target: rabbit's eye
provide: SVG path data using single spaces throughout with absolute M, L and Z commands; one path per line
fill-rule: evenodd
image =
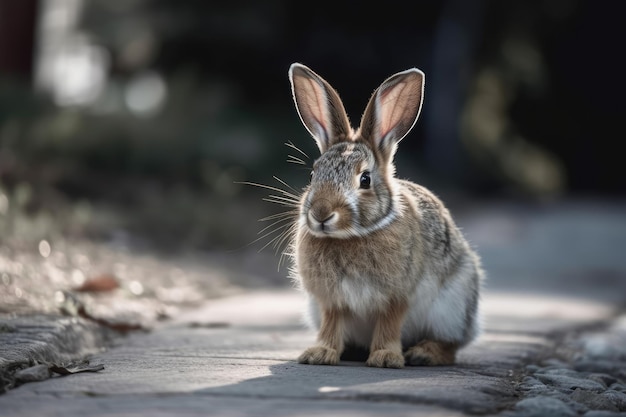
M 369 171 L 366 171 L 361 174 L 360 181 L 360 188 L 363 189 L 369 189 L 371 184 L 371 180 L 370 173 Z

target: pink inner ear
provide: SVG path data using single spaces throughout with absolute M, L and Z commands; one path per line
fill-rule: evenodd
M 378 92 L 376 102 L 376 111 L 380 138 L 384 137 L 392 131 L 402 119 L 405 111 L 404 102 L 399 99 L 404 90 L 409 87 L 407 83 L 400 82 L 387 89 Z
M 307 113 L 306 117 L 310 118 L 311 123 L 317 130 L 316 134 L 318 134 L 320 138 L 325 138 L 327 126 L 325 122 L 328 118 L 327 111 L 327 99 L 326 95 L 322 90 L 317 82 L 311 79 L 305 79 L 304 82 L 309 85 L 305 89 L 306 95 L 305 100 Z
M 312 132 L 316 140 L 318 140 L 327 141 L 328 139 L 326 132 L 326 128 L 322 121 L 316 118 L 313 118 L 312 124 L 312 128 L 316 129 Z

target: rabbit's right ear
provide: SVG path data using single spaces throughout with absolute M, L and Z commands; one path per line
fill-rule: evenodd
M 352 130 L 344 107 L 336 91 L 323 79 L 309 68 L 299 63 L 295 63 L 290 66 L 289 75 L 294 101 L 301 120 L 309 132 L 313 136 L 322 154 L 335 143 L 350 140 Z
M 385 161 L 391 162 L 398 142 L 410 131 L 418 119 L 422 105 L 424 93 L 424 73 L 416 68 L 412 68 L 394 75 L 385 80 L 373 94 L 362 117 L 360 129 L 360 134 Z

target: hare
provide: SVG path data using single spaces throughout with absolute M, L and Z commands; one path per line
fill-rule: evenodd
M 365 365 L 376 367 L 401 368 L 405 365 L 447 365 L 454 364 L 457 350 L 472 341 L 479 331 L 478 318 L 479 293 L 483 274 L 478 256 L 470 247 L 441 201 L 426 188 L 411 182 L 395 178 L 393 159 L 398 144 L 416 123 L 423 102 L 424 74 L 415 68 L 400 72 L 388 78 L 373 93 L 357 130 L 352 128 L 341 100 L 335 90 L 322 78 L 306 66 L 295 62 L 288 70 L 293 96 L 300 119 L 319 147 L 321 155 L 314 163 L 310 183 L 301 195 L 291 246 L 293 278 L 307 296 L 309 303 L 308 322 L 318 330 L 317 343 L 303 352 L 298 359 L 298 363 L 336 365 L 347 348 L 360 348 L 370 352 Z

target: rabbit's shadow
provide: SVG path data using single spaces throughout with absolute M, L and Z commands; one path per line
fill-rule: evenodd
M 435 367 L 406 367 L 402 369 L 385 369 L 368 367 L 361 361 L 343 361 L 337 366 L 303 365 L 292 361 L 273 364 L 268 367 L 271 374 L 241 381 L 233 384 L 196 390 L 193 395 L 203 395 L 239 398 L 243 401 L 250 399 L 272 399 L 290 403 L 295 400 L 299 402 L 332 400 L 377 402 L 440 404 L 447 408 L 462 409 L 473 406 L 477 399 L 484 400 L 484 395 L 471 399 L 466 395 L 455 395 L 451 398 L 448 390 L 458 388 L 460 381 L 465 380 L 464 387 L 469 387 L 471 378 L 479 377 L 476 367 L 471 365 L 462 365 Z M 359 359 L 358 355 L 349 359 Z

